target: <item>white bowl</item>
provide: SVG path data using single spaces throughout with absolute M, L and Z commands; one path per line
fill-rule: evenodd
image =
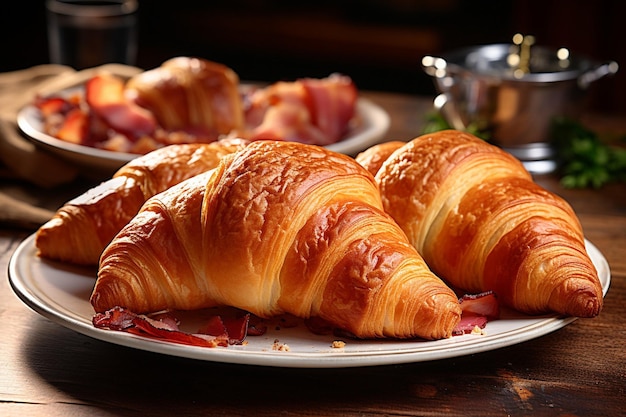
M 101 173 L 112 174 L 132 159 L 141 155 L 137 154 L 111 151 L 88 146 L 79 145 L 58 139 L 44 132 L 42 118 L 39 110 L 33 105 L 28 105 L 20 110 L 17 117 L 18 127 L 37 145 L 54 153 L 60 157 L 81 167 Z M 390 124 L 390 118 L 386 111 L 368 99 L 357 98 L 355 124 L 345 138 L 338 142 L 326 146 L 329 150 L 350 155 L 354 155 L 379 142 L 387 132 Z M 71 93 L 71 89 L 56 93 L 60 95 Z

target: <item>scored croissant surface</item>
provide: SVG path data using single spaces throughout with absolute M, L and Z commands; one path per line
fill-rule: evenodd
M 536 184 L 520 162 L 502 150 L 466 133 L 450 130 L 421 136 L 405 144 L 396 143 L 392 153 L 387 145 L 383 151 L 388 157 L 384 163 L 375 162 L 376 149 L 370 149 L 357 157 L 357 161 L 376 175 L 386 212 L 395 219 L 433 271 L 453 286 L 471 292 L 493 290 L 504 304 L 524 313 L 535 314 L 552 312 L 579 317 L 594 317 L 600 312 L 603 302 L 601 285 L 597 273 L 586 251 L 582 228 L 572 208 L 564 200 Z
M 132 160 L 117 171 L 111 179 L 68 202 L 58 210 L 52 218 L 37 230 L 35 243 L 40 257 L 85 265 L 96 265 L 104 248 L 130 219 L 136 214 L 148 198 L 186 179 L 215 167 L 221 158 L 246 146 L 250 142 L 240 139 L 226 139 L 221 141 L 205 144 L 191 144 L 171 145 Z
M 216 169 L 196 176 L 151 198 L 133 220 L 121 231 L 104 251 L 91 301 L 97 313 L 118 306 L 140 313 L 171 309 L 191 310 L 216 306 L 232 306 L 265 318 L 287 313 L 303 318 L 319 317 L 362 338 L 384 337 L 437 339 L 449 336 L 460 319 L 460 307 L 455 293 L 432 273 L 396 223 L 384 212 L 374 178 L 351 158 L 319 147 L 291 142 L 256 141 L 237 153 L 224 158 Z

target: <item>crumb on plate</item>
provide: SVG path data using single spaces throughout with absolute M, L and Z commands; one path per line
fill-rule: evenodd
M 336 340 L 332 342 L 331 347 L 336 349 L 340 349 L 345 347 L 346 343 L 344 341 L 338 340 Z
M 474 326 L 474 327 L 471 332 L 471 334 L 476 335 L 484 335 L 485 333 L 483 329 L 478 326 Z
M 279 339 L 275 339 L 272 346 L 272 350 L 283 351 L 289 351 L 290 349 L 288 345 L 280 342 Z

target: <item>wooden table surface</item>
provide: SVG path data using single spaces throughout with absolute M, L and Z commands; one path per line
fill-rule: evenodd
M 294 416 L 298 415 L 491 416 L 523 415 L 542 416 L 624 416 L 626 391 L 626 185 L 613 185 L 597 190 L 564 190 L 553 175 L 537 178 L 538 183 L 568 199 L 579 216 L 588 239 L 595 244 L 608 260 L 612 274 L 611 287 L 606 297 L 604 309 L 597 318 L 577 320 L 562 329 L 536 339 L 491 351 L 448 359 L 410 364 L 337 369 L 302 369 L 223 364 L 169 356 L 106 343 L 77 333 L 50 321 L 31 310 L 12 292 L 7 276 L 9 259 L 19 243 L 34 231 L 7 226 L 0 228 L 0 267 L 4 278 L 0 282 L 0 416 L 124 416 L 219 415 Z M 430 99 L 392 94 L 368 92 L 364 94 L 385 108 L 393 119 L 387 139 L 409 139 L 420 134 L 425 113 L 430 109 Z M 53 209 L 61 202 L 85 190 L 88 184 L 78 183 L 53 190 L 38 190 L 18 184 L 10 185 L 27 193 L 35 193 Z

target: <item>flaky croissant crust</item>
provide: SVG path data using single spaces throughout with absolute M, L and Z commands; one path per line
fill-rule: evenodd
M 520 311 L 532 314 L 554 312 L 582 317 L 592 317 L 598 314 L 602 306 L 602 289 L 595 269 L 586 251 L 582 228 L 574 211 L 563 199 L 537 185 L 520 162 L 507 153 L 469 134 L 451 130 L 421 136 L 405 144 L 395 144 L 396 151 L 382 150 L 388 156 L 378 169 L 371 163 L 375 148 L 356 158 L 367 168 L 376 172 L 385 210 L 396 220 L 432 269 L 453 286 L 472 292 L 493 290 L 504 303 Z
M 360 337 L 420 337 L 435 339 L 449 336 L 460 318 L 460 308 L 455 294 L 430 271 L 395 222 L 384 212 L 374 178 L 350 158 L 313 146 L 285 142 L 257 141 L 236 154 L 223 159 L 216 169 L 188 180 L 152 198 L 105 250 L 91 301 L 96 311 L 104 311 L 118 305 L 139 312 L 157 311 L 164 308 L 194 309 L 220 305 L 234 306 L 264 317 L 288 313 L 304 318 L 318 316 Z
M 249 141 L 233 138 L 206 144 L 191 144 L 173 145 L 159 149 L 130 161 L 116 172 L 111 179 L 68 202 L 58 209 L 53 218 L 38 229 L 35 242 L 39 255 L 45 258 L 86 265 L 96 265 L 104 248 L 138 211 L 148 198 L 186 179 L 216 167 L 221 158 L 246 146 Z

